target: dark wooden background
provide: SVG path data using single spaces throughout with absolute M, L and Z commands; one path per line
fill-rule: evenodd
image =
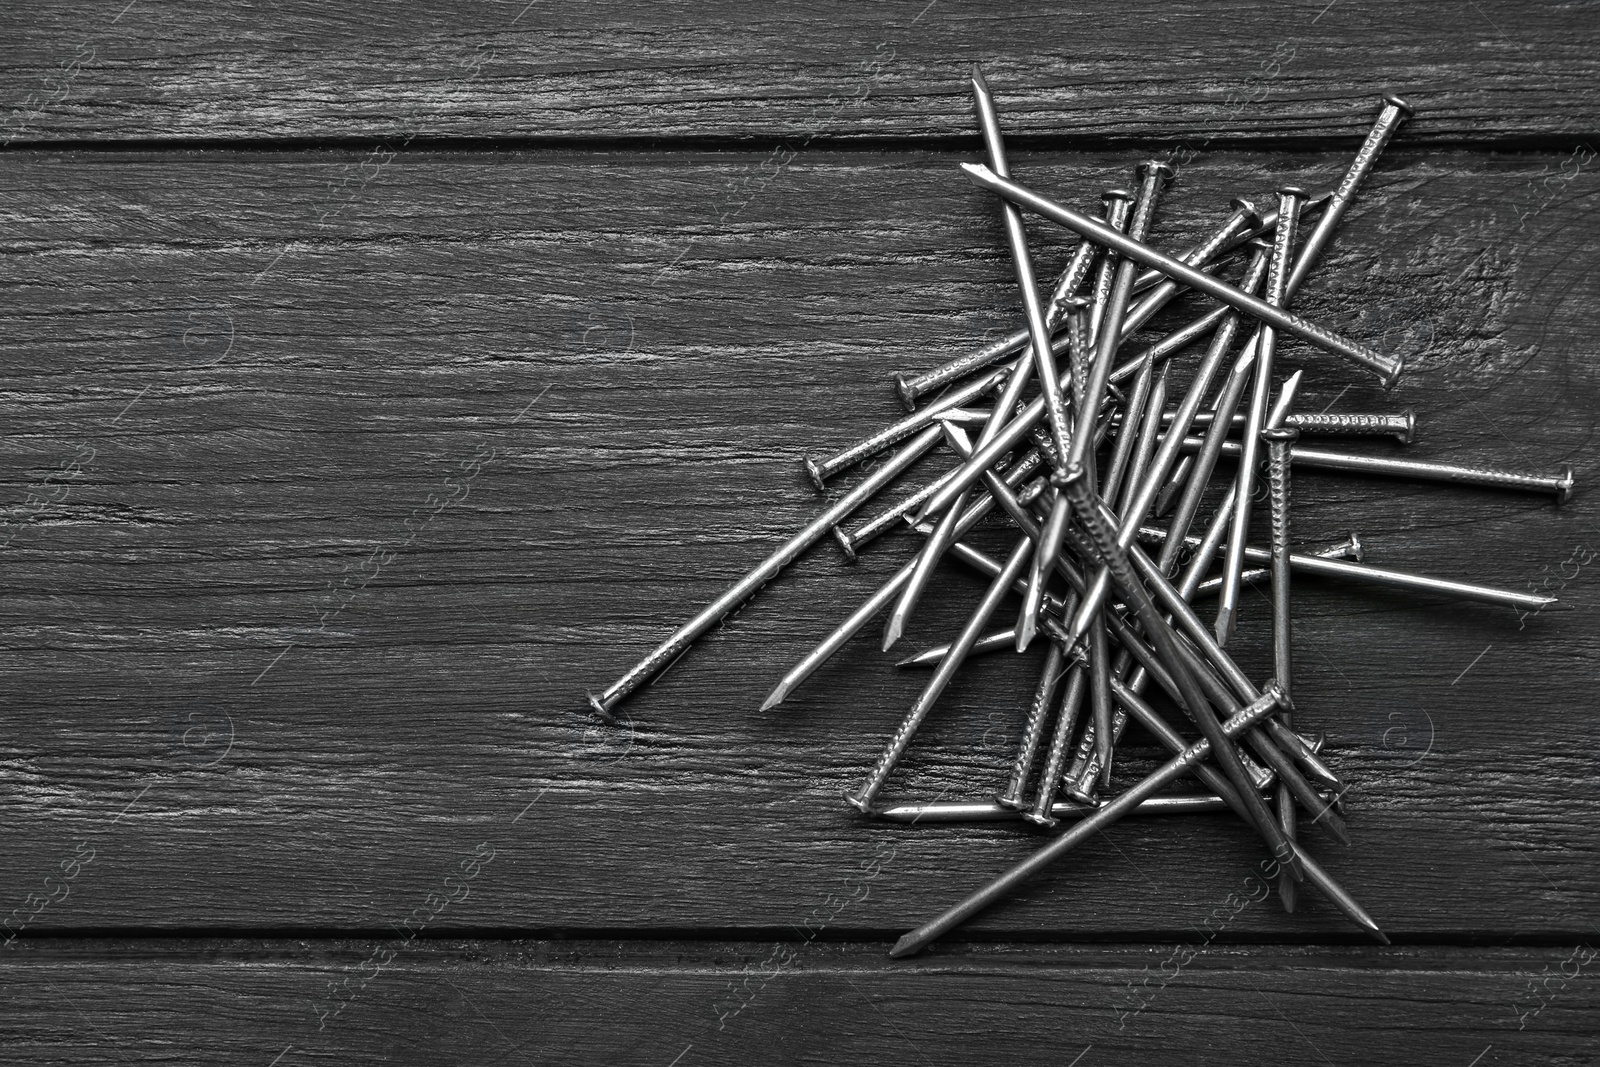
M 1597 1059 L 1600 866 L 1596 780 L 1600 513 L 1595 502 L 1598 4 L 1305 2 L 1260 4 L 713 4 L 56 2 L 0 10 L 0 357 L 0 678 L 1 906 L 24 931 L 0 953 L 0 1034 L 7 1063 L 976 1063 L 1579 1063 Z M 921 959 L 890 962 L 890 941 L 1039 844 L 1020 828 L 866 824 L 842 804 L 921 683 L 862 640 L 774 713 L 754 710 L 782 670 L 908 555 L 909 541 L 886 539 L 852 569 L 823 545 L 601 729 L 584 714 L 583 690 L 602 687 L 818 508 L 796 460 L 847 443 L 898 414 L 888 377 L 933 365 L 1018 322 L 994 204 L 954 171 L 978 151 L 963 75 L 985 64 L 1024 180 L 1086 205 L 1152 153 L 1180 161 L 1157 242 L 1178 248 L 1210 226 L 1230 196 L 1337 182 L 1386 89 L 1420 108 L 1374 174 L 1301 302 L 1315 317 L 1409 356 L 1413 370 L 1393 394 L 1295 344 L 1280 358 L 1307 371 L 1305 408 L 1418 410 L 1417 456 L 1577 471 L 1574 502 L 1313 474 L 1297 483 L 1296 536 L 1318 544 L 1359 530 L 1375 563 L 1560 595 L 1540 616 L 1305 581 L 1297 606 L 1299 722 L 1328 736 L 1327 758 L 1351 783 L 1352 848 L 1307 839 L 1394 938 L 1392 949 L 1369 945 L 1310 893 L 1294 917 L 1270 903 L 1245 907 L 1208 943 L 1200 928 L 1262 857 L 1231 815 L 1127 822 Z M 1003 778 L 1037 659 L 991 657 L 955 685 L 890 787 L 897 798 L 986 797 Z M 906 650 L 946 639 L 981 586 L 953 569 L 916 619 Z M 1268 670 L 1264 600 L 1251 597 L 1238 648 L 1253 672 Z M 1040 273 L 1057 270 L 1072 241 L 1031 223 Z

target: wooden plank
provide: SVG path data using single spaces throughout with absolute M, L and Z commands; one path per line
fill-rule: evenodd
M 1437 1065 L 1508 1062 L 1594 1063 L 1593 1033 L 1600 1010 L 1591 943 L 1519 948 L 1322 949 L 1187 942 L 1145 947 L 1027 946 L 973 948 L 918 962 L 889 964 L 880 946 L 791 939 L 772 943 L 640 942 L 204 941 L 23 945 L 0 971 L 9 1062 L 21 1065 L 77 1063 L 113 1044 L 126 1063 L 212 1062 L 273 1063 L 592 1063 L 907 1062 L 951 1064 L 1032 1059 L 1095 1065 L 1160 1062 L 1235 1063 L 1248 1051 L 1307 1062 Z
M 1121 5 L 1112 19 L 1073 5 L 905 0 L 875 6 L 836 2 L 770 10 L 740 3 L 640 6 L 616 1 L 562 5 L 526 0 L 475 0 L 442 10 L 419 2 L 330 5 L 292 0 L 265 7 L 189 0 L 157 4 L 55 0 L 0 12 L 0 36 L 10 44 L 0 74 L 5 139 L 98 141 L 340 138 L 408 142 L 415 137 L 570 139 L 684 137 L 803 142 L 818 138 L 970 138 L 973 131 L 965 71 L 974 60 L 988 65 L 1010 131 L 1052 139 L 1150 138 L 1170 151 L 1216 138 L 1355 137 L 1365 131 L 1378 92 L 1399 91 L 1425 111 L 1407 136 L 1418 141 L 1576 142 L 1594 136 L 1593 88 L 1600 69 L 1593 7 L 1489 0 L 1473 4 L 1306 0 L 1270 6 L 1238 1 L 1188 10 L 1150 0 Z
M 380 930 L 400 922 L 484 843 L 497 854 L 470 903 L 438 921 L 455 930 L 784 930 L 830 899 L 854 900 L 832 927 L 876 937 L 924 918 L 1036 846 L 1013 827 L 869 827 L 842 805 L 921 683 L 863 641 L 776 714 L 754 713 L 774 678 L 904 558 L 905 543 L 881 545 L 852 570 L 820 550 L 629 706 L 631 723 L 603 732 L 585 720 L 581 703 L 815 510 L 795 458 L 847 442 L 896 415 L 888 373 L 930 366 L 1016 321 L 992 203 L 953 174 L 954 155 L 809 153 L 769 180 L 760 155 L 515 154 L 410 154 L 364 175 L 359 154 L 14 154 L 4 172 L 3 283 L 5 567 L 1 569 L 1 811 L 12 847 L 2 899 L 21 907 L 83 847 L 96 857 L 29 930 L 242 928 Z M 1539 499 L 1322 476 L 1297 490 L 1297 531 L 1314 543 L 1360 529 L 1378 563 L 1516 587 L 1549 582 L 1568 607 L 1535 617 L 1307 585 L 1299 625 L 1302 723 L 1330 736 L 1329 758 L 1351 782 L 1355 848 L 1312 847 L 1391 932 L 1409 936 L 1584 936 L 1597 902 L 1595 817 L 1596 505 L 1586 493 L 1562 510 Z M 1412 455 L 1594 471 L 1596 313 L 1581 282 L 1596 250 L 1592 171 L 1561 172 L 1564 157 L 1400 152 L 1387 159 L 1303 302 L 1312 315 L 1416 355 L 1412 376 L 1387 397 L 1366 377 L 1287 345 L 1284 362 L 1308 368 L 1307 408 L 1417 407 L 1423 434 Z M 1196 925 L 1249 874 L 1260 853 L 1227 817 L 1126 825 L 974 929 L 975 936 L 1155 936 Z M 1002 656 L 959 682 L 891 786 L 894 796 L 986 796 L 1000 781 L 1034 668 Z M 1174 247 L 1202 232 L 1230 194 L 1327 183 L 1344 168 L 1340 154 L 1222 153 L 1184 172 L 1161 226 Z M 1129 174 L 1126 153 L 1018 154 L 1017 173 L 1084 203 Z M 1234 923 L 1242 934 L 1337 941 L 1351 936 L 1324 904 L 1309 900 L 1296 918 L 1255 906 Z M 915 621 L 910 647 L 949 635 L 979 587 L 954 574 Z M 1252 599 L 1239 646 L 1251 672 L 1267 673 L 1263 603 Z M 1033 227 L 1042 270 L 1064 261 L 1067 238 Z

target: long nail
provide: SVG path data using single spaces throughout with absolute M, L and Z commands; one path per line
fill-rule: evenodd
M 845 799 L 862 812 L 870 812 L 873 801 L 939 696 L 964 660 L 968 650 L 980 635 L 1002 598 L 1011 591 L 1011 585 L 1022 573 L 1032 553 L 1033 542 L 1026 536 L 1018 539 L 1001 573 L 995 577 L 963 628 L 960 635 L 901 723 L 859 791 Z
M 968 655 L 969 659 L 977 656 L 1005 651 L 1015 651 L 1017 629 L 1013 627 L 984 634 L 975 642 Z M 935 667 L 951 647 L 948 643 L 931 647 L 896 662 L 895 667 L 913 668 Z M 959 542 L 951 547 L 951 554 L 955 555 L 962 543 Z
M 1292 297 L 1315 264 L 1322 250 L 1333 234 L 1359 187 L 1370 172 L 1382 150 L 1404 121 L 1414 112 L 1411 106 L 1397 96 L 1386 95 L 1379 116 L 1340 184 L 1323 210 L 1322 217 L 1305 240 L 1286 286 L 1286 294 Z
M 1140 241 L 1114 231 L 1088 216 L 1053 202 L 1022 185 L 1000 177 L 981 165 L 964 163 L 959 166 L 975 184 L 1000 193 L 1026 209 L 1042 215 L 1130 259 L 1156 269 L 1263 322 L 1379 374 L 1386 387 L 1398 380 L 1404 363 L 1398 358 L 1380 353 L 1295 314 L 1273 306 L 1199 270 L 1189 267 Z
M 1050 427 L 1059 453 L 1064 453 L 1071 428 L 1070 418 L 1063 402 L 1051 341 L 1051 334 L 1039 296 L 1020 211 L 1002 198 L 999 202 L 1008 245 L 1030 335 L 1033 366 L 1045 403 L 1046 421 Z M 991 170 L 1000 175 L 1009 175 L 1005 149 L 993 100 L 981 71 L 975 63 L 972 69 L 972 85 L 978 118 Z
M 1299 430 L 1302 435 L 1355 436 L 1393 436 L 1402 444 L 1411 444 L 1415 434 L 1415 414 L 1409 409 L 1398 413 L 1294 413 L 1288 416 L 1285 426 Z M 1192 418 L 1192 426 L 1209 428 L 1215 420 L 1215 412 L 1197 412 Z M 1247 415 L 1235 414 L 1229 422 L 1230 431 L 1241 431 L 1246 424 Z M 1162 415 L 1163 429 L 1169 431 L 1177 416 L 1169 410 Z M 1120 413 L 1112 418 L 1120 421 Z
M 1269 484 L 1271 524 L 1271 568 L 1272 638 L 1274 675 L 1292 699 L 1293 687 L 1290 555 L 1290 446 L 1300 433 L 1294 427 L 1264 431 L 1262 435 L 1268 446 Z M 1287 785 L 1280 782 L 1276 795 L 1276 811 L 1286 836 L 1294 841 L 1296 834 L 1294 800 Z M 1280 879 L 1280 893 L 1286 910 L 1293 912 L 1295 903 L 1295 893 L 1292 880 L 1283 875 Z M 1282 722 L 1286 729 L 1293 730 L 1292 720 Z
M 876 816 L 887 821 L 913 824 L 987 822 L 1013 821 L 1022 817 L 1022 813 L 999 802 L 946 802 L 903 803 L 879 810 Z M 1217 794 L 1193 794 L 1189 795 L 1164 795 L 1147 798 L 1129 812 L 1129 816 L 1151 816 L 1177 814 L 1196 814 L 1226 811 L 1230 805 Z M 1057 800 L 1049 811 L 1053 820 L 1084 818 L 1097 810 L 1099 805 Z
M 898 958 L 919 950 L 935 939 L 1011 893 L 1023 883 L 1079 844 L 1112 824 L 1138 806 L 1141 801 L 1183 775 L 1192 773 L 1212 751 L 1212 743 L 1203 739 L 1186 748 L 1155 772 L 1076 824 L 1050 844 L 930 922 L 903 936 L 891 950 L 891 956 Z M 1269 684 L 1270 695 L 1232 717 L 1218 729 L 1223 742 L 1277 709 L 1283 694 Z
M 1335 578 L 1357 584 L 1367 584 L 1421 593 L 1426 593 L 1532 611 L 1541 610 L 1557 603 L 1557 598 L 1523 593 L 1492 586 L 1436 578 L 1314 555 L 1291 553 L 1289 558 L 1292 570 L 1299 573 Z M 1244 559 L 1256 564 L 1271 564 L 1271 551 L 1265 547 L 1247 546 Z M 1166 540 L 1166 531 L 1146 527 L 1153 539 Z
M 1371 474 L 1479 487 L 1548 494 L 1560 505 L 1570 499 L 1575 484 L 1573 470 L 1568 464 L 1551 474 L 1539 474 L 1482 466 L 1470 466 L 1355 454 L 1295 445 L 1291 451 L 1293 463 L 1301 468 Z M 1220 455 L 1238 457 L 1242 451 L 1241 442 L 1228 441 L 1219 450 Z M 1202 443 L 1196 439 L 1187 437 L 1182 445 L 1185 450 L 1192 450 Z
M 1203 446 L 1187 465 L 1175 465 L 1156 502 L 1156 514 L 1164 514 L 1171 505 L 1171 497 L 1178 494 L 1178 501 L 1168 525 L 1178 539 L 1187 533 L 1198 511 L 1228 437 L 1228 427 L 1250 383 L 1250 375 L 1255 363 L 1255 346 L 1246 346 L 1234 363 L 1212 406 L 1213 421 L 1206 431 Z M 1170 557 L 1164 554 L 1161 561 L 1164 571 L 1170 572 L 1176 556 L 1175 549 Z
M 937 426 L 929 426 L 841 498 L 781 546 L 698 614 L 689 620 L 601 694 L 589 694 L 589 704 L 606 722 L 614 721 L 613 711 L 621 702 L 674 661 L 700 637 L 742 604 L 809 548 L 917 460 L 940 440 L 943 431 Z
M 1271 325 L 1263 324 L 1257 334 L 1257 354 L 1251 398 L 1242 444 L 1242 456 L 1236 476 L 1235 506 L 1232 519 L 1215 624 L 1218 645 L 1225 645 L 1234 630 L 1238 605 L 1239 575 L 1243 568 L 1243 550 L 1248 536 L 1257 454 L 1271 396 L 1277 332 Z M 1288 277 L 1293 268 L 1293 251 L 1300 210 L 1308 194 L 1294 186 L 1279 190 L 1279 224 L 1276 232 L 1266 291 L 1267 302 L 1273 306 L 1283 306 Z

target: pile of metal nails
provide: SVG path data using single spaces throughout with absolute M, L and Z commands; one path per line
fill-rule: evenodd
M 1279 338 L 1292 337 L 1393 385 L 1403 363 L 1287 310 L 1378 157 L 1412 109 L 1391 95 L 1338 188 L 1320 196 L 1284 187 L 1270 212 L 1238 198 L 1213 234 L 1178 256 L 1152 246 L 1153 218 L 1173 170 L 1161 161 L 1139 165 L 1135 191 L 1109 190 L 1099 220 L 1059 204 L 1010 178 L 994 102 L 979 71 L 971 84 L 988 163 L 961 165 L 971 182 L 995 194 L 1025 314 L 1025 328 L 945 365 L 896 383 L 909 416 L 834 456 L 804 463 L 816 486 L 892 449 L 858 484 L 590 703 L 602 719 L 809 547 L 832 534 L 849 558 L 888 529 L 910 529 L 922 538 L 914 556 L 783 677 L 761 708 L 773 708 L 886 608 L 885 651 L 897 642 L 942 559 L 954 559 L 989 578 L 989 585 L 954 641 L 901 662 L 933 667 L 932 676 L 849 803 L 865 813 L 909 823 L 1020 818 L 1042 826 L 1077 820 L 1035 855 L 897 942 L 893 956 L 913 953 L 991 904 L 1097 831 L 1126 815 L 1231 809 L 1261 838 L 1272 856 L 1284 907 L 1293 911 L 1299 882 L 1308 882 L 1358 925 L 1386 942 L 1381 929 L 1299 844 L 1302 821 L 1347 843 L 1339 799 L 1345 788 L 1293 721 L 1290 589 L 1296 573 L 1538 611 L 1552 598 L 1367 566 L 1357 537 L 1310 555 L 1290 550 L 1291 470 L 1326 469 L 1569 495 L 1571 469 L 1549 476 L 1376 457 L 1302 445 L 1304 436 L 1387 435 L 1410 442 L 1411 413 L 1303 414 L 1295 410 L 1300 376 L 1273 373 Z M 1010 774 L 995 803 L 878 804 L 878 795 L 946 686 L 969 656 L 1005 648 L 1026 649 L 1042 630 L 1049 644 Z M 1271 584 L 1273 677 L 1258 686 L 1227 653 L 1245 582 Z M 1064 226 L 1082 238 L 1047 298 L 1041 299 L 1026 241 L 1024 212 Z M 1172 755 L 1158 770 L 1108 799 L 1118 739 L 1135 720 Z M 845 522 L 913 464 L 943 443 L 958 461 L 933 481 L 850 529 Z M 1205 314 L 1130 355 L 1124 345 L 1164 306 L 1185 292 L 1207 298 Z M 962 538 L 997 507 L 1021 530 L 1004 560 L 985 555 Z M 1264 485 L 1271 515 L 1266 548 L 1251 545 L 1252 507 Z M 1149 700 L 1152 685 L 1200 736 L 1186 739 Z M 1196 522 L 1209 486 L 1226 491 L 1208 523 Z M 1200 353 L 1182 387 L 1170 373 L 1192 347 Z M 1165 788 L 1184 776 L 1197 777 L 1205 792 L 1173 795 Z M 1012 592 L 1022 599 L 1013 624 L 994 619 Z M 1214 618 L 1198 614 L 1215 597 Z

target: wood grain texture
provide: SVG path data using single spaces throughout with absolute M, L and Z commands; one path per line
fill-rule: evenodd
M 1138 947 L 974 947 L 891 968 L 882 967 L 882 946 L 791 940 L 776 942 L 453 942 L 112 941 L 91 952 L 73 943 L 29 946 L 0 969 L 9 1062 L 20 1065 L 81 1064 L 115 1046 L 121 1063 L 155 1063 L 616 1063 L 625 1065 L 876 1062 L 955 1064 L 1041 1061 L 1096 1065 L 1171 1062 L 1214 1064 L 1296 1061 L 1454 1067 L 1472 1063 L 1595 1063 L 1591 1023 L 1600 1005 L 1588 944 L 1527 948 L 1351 950 L 1189 943 Z
M 1010 132 L 1067 141 L 1130 138 L 1196 143 L 1217 138 L 1293 139 L 1359 136 L 1368 125 L 1378 92 L 1400 92 L 1425 110 L 1412 135 L 1433 141 L 1574 142 L 1595 135 L 1593 87 L 1600 74 L 1596 4 L 1350 0 L 1178 5 L 1147 0 L 1117 6 L 1115 18 L 1093 5 L 912 0 L 867 5 L 837 2 L 775 7 L 742 4 L 545 3 L 540 0 L 474 0 L 440 7 L 417 2 L 328 5 L 307 0 L 241 5 L 58 0 L 8 7 L 0 16 L 0 37 L 10 45 L 0 75 L 5 141 L 49 141 L 485 138 L 725 138 L 803 142 L 816 138 L 966 138 L 974 133 L 964 77 L 971 62 L 986 64 Z
M 497 857 L 437 931 L 778 932 L 845 898 L 827 927 L 840 937 L 898 933 L 1030 851 L 1036 838 L 1012 828 L 865 825 L 838 799 L 863 773 L 922 681 L 863 641 L 774 714 L 754 712 L 775 678 L 906 557 L 905 541 L 885 541 L 851 569 L 822 547 L 633 702 L 619 730 L 590 725 L 580 704 L 815 511 L 796 458 L 842 445 L 896 415 L 890 372 L 932 366 L 1016 321 L 993 202 L 960 181 L 952 155 L 917 153 L 702 153 L 447 153 L 12 153 L 0 173 L 0 353 L 5 359 L 3 674 L 0 810 L 12 849 L 0 899 L 21 907 L 81 844 L 96 856 L 27 931 L 199 930 L 368 931 L 398 924 L 484 843 Z M 1595 425 L 1593 172 L 1561 152 L 1523 156 L 1402 148 L 1387 157 L 1302 301 L 1312 316 L 1412 355 L 1412 373 L 1395 392 L 1293 344 L 1281 358 L 1307 369 L 1306 408 L 1417 408 L 1422 436 L 1409 455 L 1578 470 L 1579 497 L 1562 510 L 1536 498 L 1321 475 L 1297 484 L 1296 535 L 1317 544 L 1358 528 L 1380 564 L 1516 587 L 1557 587 L 1564 605 L 1534 617 L 1307 583 L 1298 624 L 1300 724 L 1329 734 L 1329 760 L 1354 784 L 1351 850 L 1311 840 L 1328 867 L 1400 939 L 1589 937 L 1596 908 L 1596 584 Z M 1230 818 L 1129 823 L 975 926 L 971 936 L 1160 939 L 1200 923 L 1263 857 Z M 1002 782 L 1036 667 L 994 657 L 956 685 L 890 786 L 894 797 L 985 796 Z M 1222 152 L 1185 169 L 1160 226 L 1176 248 L 1217 219 L 1229 195 L 1336 180 L 1345 154 Z M 1128 178 L 1132 159 L 1120 153 L 1017 153 L 1016 173 L 1081 204 Z M 1293 917 L 1253 906 L 1232 923 L 1237 935 L 1339 943 L 1352 935 L 1320 901 Z M 944 640 L 980 587 L 954 571 L 916 619 L 908 646 Z M 1251 672 L 1268 672 L 1266 601 L 1251 599 L 1238 646 Z M 1032 225 L 1042 271 L 1065 261 L 1066 236 Z

